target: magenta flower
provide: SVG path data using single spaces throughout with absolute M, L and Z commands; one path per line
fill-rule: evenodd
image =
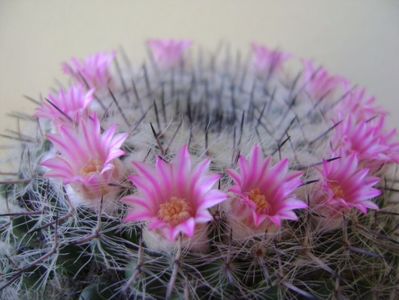
M 367 121 L 375 117 L 387 116 L 387 112 L 382 108 L 376 105 L 376 101 L 375 97 L 371 97 L 367 96 L 365 89 L 355 89 L 350 92 L 336 105 L 332 111 L 331 120 L 338 121 L 343 119 L 348 116 L 352 116 L 357 122 L 363 121 Z
M 399 164 L 399 145 L 397 138 L 396 129 L 388 132 L 385 131 L 385 118 L 381 117 L 367 121 L 357 121 L 355 116 L 350 116 L 345 119 L 336 127 L 335 132 L 331 140 L 332 150 L 340 155 L 347 156 L 352 154 L 356 154 L 362 165 L 370 169 L 375 170 L 382 166 L 382 164 L 395 162 Z
M 76 58 L 72 58 L 68 63 L 63 63 L 63 69 L 64 73 L 71 76 L 76 80 L 84 85 L 88 84 L 89 88 L 94 88 L 97 90 L 101 90 L 107 87 L 111 80 L 110 68 L 115 58 L 116 54 L 114 51 L 110 53 L 99 53 L 89 56 L 85 60 L 81 60 Z
M 60 126 L 58 134 L 49 134 L 48 138 L 53 144 L 58 153 L 55 157 L 45 160 L 41 165 L 49 169 L 45 176 L 62 180 L 64 184 L 70 184 L 81 190 L 85 190 L 85 196 L 90 197 L 97 197 L 107 192 L 107 185 L 115 181 L 120 174 L 118 169 L 115 163 L 117 159 L 125 153 L 120 149 L 128 135 L 126 133 L 116 134 L 117 127 L 113 126 L 101 133 L 100 120 L 96 117 L 81 121 L 78 127 L 66 126 Z
M 270 74 L 276 71 L 280 71 L 282 69 L 283 65 L 286 61 L 292 57 L 292 55 L 287 53 L 276 50 L 272 50 L 265 46 L 253 42 L 252 45 L 253 63 L 255 68 L 258 73 L 263 74 Z
M 378 206 L 371 200 L 382 193 L 374 187 L 379 181 L 378 177 L 369 176 L 369 169 L 360 168 L 358 159 L 355 154 L 329 162 L 325 161 L 321 170 L 319 170 L 320 174 L 320 182 L 316 189 L 313 199 L 316 199 L 314 205 L 315 211 L 326 217 L 338 217 L 354 208 L 359 210 L 363 213 L 367 213 L 368 209 L 378 209 Z
M 137 195 L 130 195 L 121 200 L 130 205 L 130 210 L 125 220 L 129 222 L 147 221 L 149 230 L 157 232 L 162 236 L 168 240 L 175 241 L 180 233 L 187 237 L 193 237 L 197 224 L 207 223 L 212 217 L 208 209 L 226 200 L 228 195 L 212 187 L 218 182 L 220 175 L 208 174 L 210 164 L 210 160 L 205 160 L 200 163 L 193 169 L 189 152 L 187 146 L 184 146 L 172 163 L 167 163 L 160 158 L 157 158 L 154 168 L 139 162 L 133 163 L 138 174 L 129 178 L 138 190 Z
M 256 229 L 274 224 L 278 228 L 281 226 L 282 220 L 297 220 L 297 217 L 293 210 L 308 207 L 305 203 L 295 197 L 294 193 L 302 183 L 301 178 L 302 172 L 288 172 L 289 161 L 285 159 L 273 166 L 271 164 L 271 157 L 264 159 L 260 145 L 256 145 L 253 149 L 249 160 L 242 156 L 239 159 L 239 163 L 240 173 L 233 170 L 227 171 L 236 184 L 229 190 L 235 196 L 232 200 L 232 208 L 233 218 L 241 219 L 250 227 Z
M 186 40 L 162 39 L 152 39 L 147 42 L 153 56 L 155 63 L 162 69 L 167 69 L 172 68 L 176 66 L 183 60 L 185 52 L 192 46 L 192 41 Z
M 67 90 L 62 89 L 58 94 L 51 94 L 47 97 L 49 101 L 45 102 L 42 106 L 37 109 L 36 114 L 37 117 L 50 120 L 54 122 L 58 125 L 71 121 L 77 121 L 80 117 L 87 116 L 89 107 L 93 100 L 93 96 L 94 90 L 85 91 L 81 86 L 74 86 Z
M 340 76 L 336 76 L 329 73 L 326 69 L 322 67 L 318 68 L 315 67 L 312 61 L 308 60 L 303 60 L 304 68 L 304 75 L 305 87 L 306 91 L 312 99 L 319 100 L 326 96 L 330 93 L 334 92 L 337 88 L 342 87 L 348 87 L 348 81 L 344 78 Z

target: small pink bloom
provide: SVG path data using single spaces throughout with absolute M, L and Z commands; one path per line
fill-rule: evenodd
M 155 63 L 162 69 L 166 69 L 171 68 L 176 66 L 183 60 L 185 52 L 192 46 L 192 41 L 186 40 L 162 39 L 152 39 L 147 42 L 153 56 Z
M 74 86 L 67 90 L 62 89 L 58 94 L 49 94 L 48 99 L 42 106 L 37 109 L 36 114 L 37 117 L 50 120 L 54 122 L 58 125 L 60 125 L 69 121 L 77 121 L 80 117 L 88 115 L 88 109 L 93 100 L 93 96 L 94 90 L 92 89 L 88 91 L 84 90 L 79 84 L 78 86 Z
M 332 111 L 332 118 L 335 122 L 341 120 L 350 115 L 357 121 L 367 121 L 375 117 L 386 116 L 387 112 L 382 108 L 376 105 L 376 101 L 375 97 L 371 97 L 367 96 L 365 89 L 355 89 L 349 92 L 348 92 L 346 96 L 336 105 Z
M 107 87 L 111 80 L 110 68 L 115 58 L 116 54 L 114 51 L 110 53 L 99 53 L 92 55 L 88 57 L 84 60 L 73 58 L 67 63 L 63 63 L 63 69 L 64 73 L 71 76 L 76 80 L 84 85 L 88 84 L 89 88 L 94 88 L 98 91 Z
M 369 170 L 360 167 L 358 158 L 354 155 L 350 155 L 330 162 L 324 161 L 322 169 L 319 169 L 320 175 L 320 181 L 312 198 L 317 200 L 313 204 L 315 211 L 326 217 L 338 217 L 347 212 L 353 208 L 357 209 L 364 213 L 369 209 L 378 209 L 378 206 L 371 200 L 382 193 L 374 187 L 379 181 L 378 177 L 369 176 Z
M 49 134 L 48 139 L 52 142 L 58 153 L 55 157 L 44 161 L 41 165 L 49 169 L 45 176 L 62 180 L 64 184 L 78 185 L 79 189 L 84 189 L 87 195 L 98 196 L 107 192 L 107 185 L 115 181 L 117 174 L 115 160 L 125 153 L 120 149 L 127 137 L 127 133 L 116 134 L 117 127 L 113 126 L 101 133 L 100 121 L 96 116 L 82 121 L 77 127 L 61 125 L 57 134 Z
M 305 89 L 312 99 L 320 100 L 324 97 L 333 92 L 340 87 L 348 87 L 348 82 L 345 78 L 338 76 L 330 74 L 326 69 L 322 67 L 318 68 L 315 67 L 312 61 L 308 60 L 303 60 L 304 68 L 304 79 Z
M 178 237 L 180 233 L 187 237 L 193 237 L 197 224 L 207 223 L 212 217 L 208 209 L 226 200 L 228 195 L 212 187 L 220 180 L 220 175 L 208 174 L 210 164 L 210 160 L 205 160 L 200 163 L 194 168 L 192 168 L 190 155 L 187 146 L 184 146 L 172 163 L 167 163 L 160 158 L 156 159 L 155 168 L 138 162 L 133 163 L 138 174 L 129 178 L 137 188 L 138 194 L 125 197 L 121 200 L 130 205 L 131 208 L 125 220 L 129 222 L 147 221 L 149 230 L 160 233 L 165 238 L 174 241 Z
M 265 74 L 270 74 L 276 71 L 280 71 L 282 69 L 283 65 L 286 61 L 292 57 L 292 55 L 287 53 L 276 50 L 272 50 L 265 46 L 256 43 L 252 43 L 253 62 L 255 69 L 258 73 Z
M 249 226 L 255 229 L 273 224 L 280 228 L 283 219 L 292 220 L 297 220 L 297 217 L 293 210 L 308 207 L 305 203 L 295 197 L 294 193 L 302 183 L 301 178 L 302 172 L 288 172 L 289 161 L 286 159 L 272 166 L 270 157 L 264 159 L 261 148 L 258 144 L 253 148 L 251 156 L 248 161 L 243 155 L 239 159 L 240 173 L 233 170 L 227 171 L 236 184 L 229 190 L 236 196 L 232 200 L 233 214 L 233 218 L 242 219 Z
M 395 162 L 399 164 L 399 145 L 397 138 L 396 129 L 388 132 L 385 131 L 385 117 L 380 117 L 372 120 L 364 121 L 357 121 L 355 116 L 349 116 L 340 123 L 336 128 L 331 140 L 332 151 L 344 156 L 356 154 L 362 165 L 370 169 L 375 170 L 382 166 L 382 164 Z

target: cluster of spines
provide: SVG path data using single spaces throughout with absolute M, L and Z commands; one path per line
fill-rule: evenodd
M 248 67 L 244 67 L 239 88 L 235 89 L 237 76 L 229 77 L 227 67 L 222 67 L 221 75 L 214 59 L 209 68 L 201 67 L 199 74 L 188 72 L 183 64 L 175 71 L 166 73 L 171 75 L 171 81 L 156 82 L 157 77 L 144 66 L 142 74 L 132 80 L 132 89 L 127 88 L 126 80 L 121 82 L 123 92 L 115 93 L 116 88 L 112 86 L 100 96 L 96 95 L 97 100 L 104 111 L 104 120 L 111 119 L 117 115 L 121 116 L 121 126 L 127 126 L 129 131 L 149 132 L 148 136 L 154 140 L 145 142 L 149 153 L 154 152 L 167 159 L 182 142 L 178 141 L 174 142 L 178 134 L 184 129 L 188 129 L 189 133 L 184 143 L 189 144 L 194 154 L 198 153 L 202 156 L 206 154 L 211 156 L 216 154 L 214 139 L 231 142 L 222 149 L 232 149 L 229 160 L 216 158 L 214 166 L 218 172 L 227 166 L 234 165 L 238 158 L 240 153 L 248 153 L 249 148 L 245 145 L 256 142 L 267 147 L 262 147 L 264 152 L 273 155 L 278 154 L 280 158 L 285 156 L 283 147 L 289 147 L 288 152 L 293 152 L 298 164 L 296 168 L 307 169 L 315 164 L 321 163 L 324 153 L 317 153 L 305 148 L 326 141 L 329 133 L 335 129 L 340 121 L 328 127 L 323 118 L 330 106 L 325 107 L 319 111 L 321 105 L 317 103 L 306 103 L 304 118 L 297 115 L 296 107 L 299 102 L 298 98 L 306 83 L 301 88 L 297 87 L 299 80 L 290 81 L 288 90 L 284 88 L 286 82 L 277 82 L 274 87 L 270 85 L 271 75 L 259 81 L 256 76 L 252 84 L 246 84 Z M 192 262 L 187 263 L 187 267 L 196 268 L 200 271 L 204 262 L 216 260 L 220 257 L 223 278 L 219 281 L 208 279 L 195 283 L 195 279 L 189 280 L 181 280 L 185 275 L 178 280 L 176 273 L 184 274 L 176 257 L 180 259 L 184 256 L 178 251 L 176 256 L 163 254 L 157 261 L 157 256 L 153 256 L 149 250 L 141 250 L 141 245 L 130 245 L 131 249 L 125 252 L 139 251 L 124 258 L 137 256 L 139 261 L 143 258 L 139 256 L 140 251 L 149 251 L 150 265 L 145 261 L 144 265 L 149 268 L 146 280 L 138 289 L 142 292 L 148 288 L 149 296 L 157 290 L 150 283 L 159 279 L 151 268 L 162 272 L 162 266 L 166 268 L 170 278 L 160 280 L 163 294 L 165 290 L 168 295 L 172 295 L 172 290 L 176 290 L 182 295 L 195 295 L 196 283 L 200 286 L 206 285 L 208 290 L 204 296 L 211 295 L 218 297 L 229 294 L 228 284 L 233 288 L 231 296 L 238 293 L 243 297 L 261 297 L 266 293 L 271 293 L 270 286 L 276 287 L 276 296 L 290 296 L 301 295 L 305 297 L 311 297 L 312 293 L 306 292 L 313 289 L 305 282 L 295 285 L 300 279 L 293 274 L 277 273 L 272 275 L 273 283 L 267 275 L 260 262 L 257 266 L 262 269 L 262 284 L 274 283 L 254 290 L 244 288 L 242 280 L 241 268 L 247 261 L 249 250 L 248 245 L 235 244 L 229 237 L 229 233 L 223 232 L 224 240 L 219 242 L 208 256 L 195 256 Z M 47 215 L 55 227 L 50 235 L 57 236 L 59 230 L 58 226 L 62 226 L 66 229 L 74 228 L 76 236 L 81 235 L 76 240 L 82 240 L 83 244 L 91 240 L 84 240 L 86 235 L 97 241 L 99 231 L 103 229 L 101 225 L 101 216 L 93 219 L 90 212 L 83 209 L 88 214 L 89 218 L 72 217 L 78 223 L 73 226 L 68 223 L 58 224 L 59 215 L 71 217 L 65 210 L 57 213 L 52 210 Z M 285 247 L 288 242 L 283 237 L 283 243 L 278 246 L 284 249 L 285 259 L 280 258 L 282 250 L 277 249 L 276 265 L 272 269 L 288 267 L 291 258 L 296 258 L 296 252 L 290 257 L 289 252 Z M 313 257 L 309 260 L 316 264 L 316 270 L 330 271 L 339 282 L 340 277 L 329 265 L 318 258 Z M 364 248 L 352 246 L 348 248 L 345 240 L 342 247 L 355 253 L 376 258 L 378 254 L 365 252 Z M 297 158 L 303 148 L 318 156 L 319 161 L 308 163 L 305 158 Z M 303 132 L 320 124 L 323 129 L 309 141 Z M 134 104 L 123 101 L 136 98 L 138 110 L 141 114 L 130 116 L 126 113 Z M 350 288 L 350 283 L 341 282 L 331 290 L 338 294 L 345 294 L 351 291 L 340 291 L 341 284 Z M 234 93 L 249 98 L 249 107 L 243 106 L 243 103 L 238 103 Z M 48 196 L 44 196 L 41 191 L 33 197 L 40 200 L 37 207 L 42 207 L 42 200 L 48 201 Z M 297 233 L 299 241 L 303 236 L 307 239 L 317 237 L 308 232 Z M 220 232 L 225 227 L 218 221 L 213 221 L 210 227 L 216 226 Z M 180 95 L 177 87 L 181 82 L 185 82 L 182 89 L 185 92 Z M 254 99 L 256 95 L 261 95 L 261 105 L 257 105 Z M 134 153 L 136 145 L 131 140 L 133 148 L 126 146 L 129 152 Z M 178 81 L 172 74 L 186 74 Z M 255 239 L 248 242 L 261 245 L 261 239 Z M 216 105 L 209 109 L 208 101 L 215 101 Z M 278 94 L 276 101 L 276 90 L 284 90 L 286 94 Z M 145 274 L 142 265 L 137 264 L 139 271 Z M 239 262 L 235 264 L 236 269 L 232 268 L 232 263 L 236 258 Z M 304 138 L 295 139 L 294 131 Z M 58 239 L 57 244 L 60 240 L 69 241 L 61 235 Z M 232 254 L 226 260 L 224 256 L 228 251 Z M 166 96 L 168 83 L 170 87 L 170 95 Z M 269 128 L 269 117 L 275 127 Z M 277 247 L 271 242 L 265 248 Z M 211 77 L 206 77 L 203 72 L 211 72 Z M 212 76 L 220 81 L 209 82 Z M 204 81 L 197 81 L 200 76 L 205 76 Z M 162 127 L 169 124 L 167 133 Z M 294 247 L 301 249 L 302 244 L 298 243 Z M 25 137 L 18 136 L 18 140 L 25 141 Z M 150 124 L 146 123 L 147 118 L 152 118 Z M 61 199 L 58 193 L 55 202 Z M 199 91 L 195 92 L 194 87 L 199 87 Z M 311 124 L 306 124 L 307 120 L 311 120 Z M 270 138 L 264 138 L 265 132 Z M 99 256 L 107 257 L 102 252 Z M 215 84 L 212 89 L 210 82 Z M 246 253 L 242 259 L 241 253 Z M 152 259 L 157 262 L 151 264 Z M 199 265 L 195 264 L 200 259 Z M 292 269 L 288 273 L 296 271 Z M 118 224 L 115 229 L 122 225 Z M 208 273 L 209 269 L 203 272 Z

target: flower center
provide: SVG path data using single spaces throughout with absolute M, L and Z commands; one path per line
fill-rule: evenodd
M 329 184 L 329 185 L 333 192 L 336 198 L 344 198 L 345 194 L 343 189 L 341 185 L 337 183 L 333 182 Z
M 189 203 L 183 198 L 172 197 L 166 202 L 161 204 L 158 213 L 158 217 L 173 226 L 177 225 L 183 221 L 188 219 L 191 215 L 191 207 Z
M 102 164 L 99 160 L 90 160 L 81 170 L 81 174 L 85 176 L 86 176 L 98 173 L 102 170 L 103 165 Z
M 257 189 L 252 189 L 249 193 L 249 199 L 255 203 L 256 205 L 256 212 L 261 213 L 263 213 L 265 209 L 271 208 L 270 207 L 270 203 L 266 200 L 266 196 L 258 189 L 260 188 L 255 188 Z

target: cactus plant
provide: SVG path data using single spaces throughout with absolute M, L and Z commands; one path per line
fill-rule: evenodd
M 360 298 L 393 299 L 399 294 L 399 233 L 396 165 L 399 161 L 399 147 L 395 130 L 388 130 L 386 124 L 387 113 L 365 91 L 308 60 L 298 60 L 289 54 L 253 43 L 250 56 L 232 55 L 229 47 L 224 45 L 215 52 L 193 49 L 191 41 L 151 40 L 148 44 L 150 56 L 141 66 L 132 65 L 123 50 L 93 55 L 85 60 L 74 59 L 62 65 L 70 83 L 52 91 L 48 97 L 34 101 L 38 106 L 35 115 L 13 114 L 27 129 L 9 135 L 16 153 L 10 160 L 16 165 L 14 172 L 2 173 L 0 233 L 1 295 L 3 299 L 334 299 Z

